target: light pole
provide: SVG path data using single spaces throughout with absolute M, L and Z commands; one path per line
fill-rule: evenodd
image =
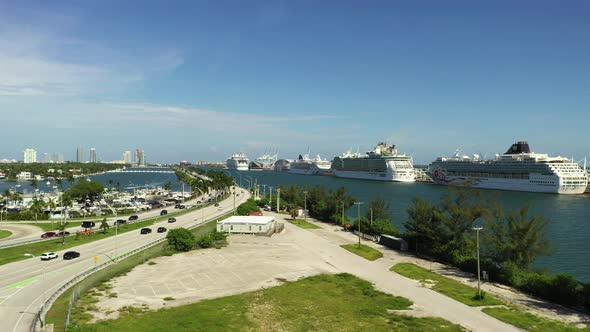
M 277 213 L 279 213 L 280 209 L 280 188 L 277 188 Z
M 119 223 L 117 219 L 117 214 L 116 209 L 115 209 L 106 202 L 106 200 L 105 199 L 105 203 L 114 214 L 115 218 L 115 232 L 116 230 L 115 239 L 115 249 L 114 256 L 113 260 L 115 264 L 116 262 L 114 260 L 117 256 L 118 250 L 118 243 L 117 239 L 118 231 L 118 225 Z
M 271 186 L 269 186 L 269 190 L 270 196 L 269 201 L 269 205 L 272 205 L 272 191 L 273 187 Z
M 360 210 L 360 206 L 365 203 L 363 202 L 358 201 L 353 203 L 356 205 L 357 205 L 358 215 L 358 233 L 359 231 L 358 238 L 358 246 L 360 249 L 361 241 L 361 227 Z
M 45 285 L 43 285 L 43 294 L 42 301 L 40 305 L 40 310 L 42 309 L 45 303 L 46 295 L 46 289 Z M 42 278 L 43 284 L 45 284 L 45 264 L 41 264 L 42 268 Z M 34 254 L 26 253 L 23 255 L 26 256 L 34 258 L 36 257 Z M 41 320 L 41 316 L 39 316 L 40 323 L 42 328 L 44 325 L 43 321 Z
M 306 196 L 308 192 L 305 190 L 304 192 L 303 190 L 304 198 L 304 220 L 306 220 L 307 215 L 306 200 Z
M 247 181 L 249 185 L 248 191 L 250 192 L 251 190 L 251 181 L 247 179 L 244 179 L 244 181 Z
M 477 266 L 478 286 L 478 298 L 481 299 L 481 290 L 480 286 L 481 282 L 480 275 L 480 259 L 479 240 L 479 231 L 480 231 L 484 228 L 480 226 L 481 227 L 473 227 L 472 229 L 476 231 L 477 252 Z
M 263 188 L 263 198 L 266 198 L 266 190 L 265 190 L 267 185 L 266 184 L 262 184 Z

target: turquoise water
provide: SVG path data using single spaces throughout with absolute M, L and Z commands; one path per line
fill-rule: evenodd
M 484 194 L 496 197 L 504 208 L 516 209 L 526 204 L 530 204 L 532 213 L 541 214 L 550 220 L 547 229 L 547 236 L 552 242 L 553 252 L 552 256 L 542 257 L 535 262 L 535 267 L 547 269 L 556 272 L 569 273 L 582 280 L 590 281 L 590 230 L 590 195 L 565 195 L 487 190 L 483 190 Z M 414 197 L 420 196 L 425 199 L 437 202 L 441 196 L 447 192 L 447 187 L 423 183 L 400 183 L 347 179 L 325 176 L 309 176 L 277 172 L 243 171 L 245 172 L 225 171 L 232 174 L 238 183 L 240 173 L 242 177 L 242 186 L 248 187 L 248 176 L 257 179 L 258 183 L 272 186 L 283 185 L 324 185 L 329 188 L 346 187 L 350 194 L 359 200 L 367 202 L 374 198 L 379 194 L 390 203 L 394 219 L 394 223 L 398 228 L 403 229 L 402 225 L 407 219 L 406 209 Z M 355 217 L 357 212 L 350 210 L 350 216 Z M 261 185 L 261 194 L 263 189 Z

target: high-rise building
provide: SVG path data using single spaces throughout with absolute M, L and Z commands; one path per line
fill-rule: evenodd
M 84 162 L 83 153 L 83 148 L 80 144 L 77 149 L 76 161 L 79 163 L 80 163 Z
M 90 148 L 90 163 L 95 163 L 97 162 L 97 158 L 96 149 L 94 148 Z
M 64 163 L 64 158 L 62 153 L 55 153 L 54 155 L 53 162 L 58 163 Z
M 135 163 L 139 166 L 145 166 L 145 157 L 144 152 L 143 150 L 138 148 L 135 153 Z
M 37 158 L 36 154 L 37 154 L 36 150 L 28 148 L 24 150 L 24 163 L 35 163 L 37 162 Z
M 124 163 L 129 164 L 131 164 L 131 151 L 124 151 L 123 155 L 123 159 Z
M 51 155 L 48 153 L 44 153 L 43 156 L 43 162 L 46 163 L 51 163 L 52 161 Z

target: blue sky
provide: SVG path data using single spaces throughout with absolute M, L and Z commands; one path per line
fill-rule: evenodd
M 294 158 L 308 148 L 329 158 L 352 147 L 365 152 L 380 140 L 398 144 L 399 149 L 413 155 L 417 163 L 426 163 L 441 155 L 449 155 L 459 146 L 467 154 L 479 152 L 490 155 L 504 152 L 514 140 L 528 139 L 534 151 L 580 158 L 590 155 L 588 132 L 590 115 L 590 1 L 138 1 L 17 1 L 0 4 L 0 113 L 3 123 L 0 158 L 22 158 L 22 150 L 30 146 L 39 152 L 62 152 L 66 159 L 74 159 L 76 146 L 95 147 L 102 160 L 121 159 L 122 151 L 143 147 L 150 162 L 174 162 L 180 160 L 224 160 L 239 149 L 255 157 L 271 147 L 278 149 L 282 158 Z

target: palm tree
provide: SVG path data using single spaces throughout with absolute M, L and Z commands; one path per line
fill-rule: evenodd
M 31 212 L 35 214 L 35 219 L 37 223 L 38 220 L 37 215 L 44 212 L 45 202 L 35 197 L 33 200 L 31 205 L 29 209 Z
M 101 223 L 100 227 L 99 228 L 103 230 L 103 234 L 107 234 L 106 233 L 110 226 L 109 225 L 107 221 L 106 222 L 106 218 L 104 218 Z
M 70 223 L 66 221 L 62 221 L 57 224 L 57 229 L 61 231 L 62 233 L 62 246 L 65 242 L 65 231 L 67 227 L 69 224 Z

